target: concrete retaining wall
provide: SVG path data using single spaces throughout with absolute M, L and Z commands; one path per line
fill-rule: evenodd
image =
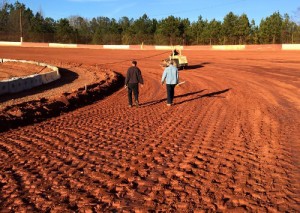
M 212 50 L 243 50 L 245 49 L 245 45 L 212 45 Z
M 38 86 L 42 85 L 43 83 L 41 75 L 35 74 L 33 75 L 27 76 L 21 79 L 23 79 L 24 86 L 24 90 L 30 89 Z
M 49 43 L 49 47 L 58 48 L 77 48 L 77 44 L 68 44 L 54 43 Z
M 59 79 L 60 77 L 60 76 L 57 71 L 53 71 L 51 72 L 40 74 L 42 81 L 43 84 L 47 84 L 54 81 Z
M 10 42 L 0 41 L 0 46 L 21 46 L 22 43 L 20 42 Z
M 130 45 L 129 49 L 132 50 L 143 50 L 143 48 L 144 50 L 143 45 Z
M 144 44 L 138 45 L 95 45 L 73 44 L 49 43 L 45 43 L 23 42 L 0 42 L 0 46 L 10 46 L 33 47 L 41 47 L 64 48 L 75 48 L 98 49 L 112 49 L 135 50 L 170 50 L 176 47 L 176 49 L 189 50 L 247 50 L 300 50 L 300 44 L 277 44 L 255 45 L 207 45 L 185 46 L 170 46 L 148 45 L 142 45 Z
M 103 45 L 103 49 L 129 49 L 130 45 Z
M 8 83 L 9 93 L 17 93 L 22 91 L 25 90 L 23 80 L 22 78 L 11 78 L 13 79 L 9 79 Z
M 12 59 L 2 59 L 3 63 L 8 62 L 18 62 L 18 60 Z
M 7 80 L 0 81 L 0 95 L 6 94 L 9 93 L 16 93 L 33 88 L 39 86 L 43 84 L 47 84 L 54 81 L 59 79 L 61 77 L 59 72 L 59 68 L 48 64 L 31 61 L 22 60 L 6 59 L 0 59 L 1 63 L 10 62 L 26 63 L 35 64 L 41 66 L 45 66 L 53 70 L 53 71 L 47 73 L 28 75 L 30 76 L 12 78 Z
M 282 50 L 282 45 L 280 44 L 276 44 L 272 45 L 246 45 L 245 48 L 247 50 L 273 50 L 271 51 L 276 50 Z
M 300 50 L 300 44 L 282 44 L 282 50 Z
M 184 50 L 212 50 L 212 46 L 210 45 L 198 45 L 194 46 L 184 46 Z
M 23 47 L 49 47 L 49 43 L 44 43 L 30 42 L 24 42 L 20 45 Z
M 4 81 L 0 81 L 0 95 L 5 94 L 9 92 L 8 84 L 7 80 L 2 80 Z
M 77 48 L 92 49 L 103 49 L 103 45 L 91 45 L 79 44 L 78 43 Z
M 141 46 L 141 50 L 155 50 L 155 46 L 147 45 L 141 45 L 140 48 Z

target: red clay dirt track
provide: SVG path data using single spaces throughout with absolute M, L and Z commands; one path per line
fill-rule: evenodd
M 103 50 L 0 47 L 0 57 L 40 61 L 63 67 L 75 72 L 80 66 L 91 67 L 100 66 L 111 69 L 124 75 L 132 58 L 137 59 L 145 81 L 144 87 L 140 89 L 140 107 L 128 108 L 126 89 L 120 89 L 111 95 L 92 104 L 41 122 L 0 133 L 0 212 L 105 212 L 109 211 L 122 212 L 145 212 L 149 211 L 176 212 L 285 212 L 300 212 L 300 163 L 299 159 L 300 143 L 299 133 L 300 125 L 300 53 L 291 51 L 185 51 L 190 67 L 180 72 L 180 81 L 187 81 L 176 89 L 174 106 L 166 107 L 166 87 L 160 85 L 162 70 L 159 66 L 160 61 L 170 54 L 163 51 Z

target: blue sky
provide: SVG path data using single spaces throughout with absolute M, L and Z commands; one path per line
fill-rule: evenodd
M 258 25 L 263 17 L 265 18 L 271 15 L 275 12 L 280 12 L 281 16 L 286 13 L 295 21 L 299 23 L 300 21 L 300 0 L 18 0 L 27 6 L 35 13 L 41 10 L 44 17 L 50 17 L 56 20 L 63 18 L 68 18 L 71 16 L 80 16 L 89 19 L 101 16 L 118 19 L 126 15 L 129 18 L 137 19 L 146 13 L 150 19 L 154 18 L 160 20 L 171 15 L 182 18 L 187 18 L 191 21 L 196 21 L 200 15 L 205 19 L 210 20 L 214 19 L 221 21 L 229 12 L 233 12 L 236 15 L 246 14 L 251 21 L 253 18 Z M 15 3 L 15 0 L 5 0 L 9 3 Z

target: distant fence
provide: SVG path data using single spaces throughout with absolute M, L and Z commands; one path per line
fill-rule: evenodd
M 300 44 L 283 44 L 282 47 L 283 50 L 300 50 Z
M 237 51 L 244 50 L 300 50 L 300 44 L 277 44 L 255 45 L 205 45 L 185 46 L 177 45 L 179 46 L 174 46 L 152 45 L 154 46 L 148 45 L 142 45 L 144 44 L 138 45 L 95 45 L 73 44 L 49 43 L 42 43 L 20 42 L 8 42 L 0 41 L 0 46 L 10 46 L 33 47 L 40 47 L 63 48 L 75 48 L 98 49 L 109 49 L 132 50 L 170 50 L 175 48 L 183 50 L 220 50 L 224 51 L 233 50 L 239 50 Z
M 23 77 L 17 77 L 5 80 L 0 81 L 0 95 L 6 94 L 9 93 L 16 93 L 33 88 L 39 86 L 43 84 L 47 84 L 54 81 L 59 79 L 61 77 L 59 71 L 58 67 L 53 66 L 43 63 L 36 62 L 32 61 L 21 60 L 5 59 L 0 59 L 0 63 L 11 62 L 25 63 L 34 64 L 45 67 L 47 67 L 53 71 L 39 74 L 35 74 Z

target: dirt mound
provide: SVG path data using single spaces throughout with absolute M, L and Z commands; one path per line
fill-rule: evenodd
M 5 107 L 4 109 L 0 111 L 0 132 L 6 131 L 9 129 L 27 125 L 35 123 L 61 114 L 92 103 L 114 92 L 121 87 L 124 83 L 124 79 L 121 75 L 111 71 L 105 71 L 106 75 L 105 79 L 93 84 L 87 85 L 84 87 L 79 88 L 75 91 L 68 93 L 64 93 L 58 96 L 55 96 L 48 99 L 44 98 L 38 100 L 34 100 L 18 104 Z

